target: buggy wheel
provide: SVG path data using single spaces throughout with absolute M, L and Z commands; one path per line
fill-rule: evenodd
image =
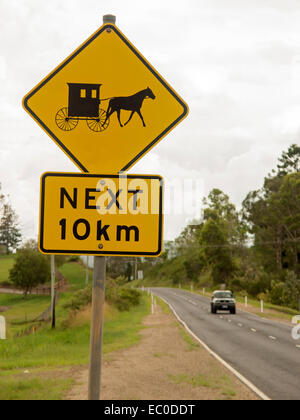
M 104 110 L 100 109 L 99 112 L 99 118 L 91 119 L 87 119 L 87 124 L 89 128 L 90 129 L 95 132 L 103 132 L 109 125 L 109 118 L 106 118 L 106 113 Z
M 78 124 L 78 118 L 73 118 L 75 117 L 69 118 L 68 115 L 68 108 L 66 107 L 61 109 L 57 112 L 55 119 L 57 125 L 61 130 L 66 131 L 70 131 L 76 128 Z

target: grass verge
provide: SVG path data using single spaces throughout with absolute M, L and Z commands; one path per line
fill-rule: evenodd
M 4 401 L 5 400 L 30 400 L 34 394 L 34 400 L 61 400 L 64 393 L 73 385 L 74 381 L 71 379 L 44 379 L 36 377 L 33 378 L 29 377 L 25 378 L 17 377 L 6 377 L 4 378 L 0 378 L 1 385 L 0 390 L 0 400 Z
M 90 329 L 90 309 L 86 308 L 82 311 L 78 312 L 75 317 L 70 317 L 69 311 L 62 306 L 73 296 L 73 292 L 83 287 L 85 281 L 84 268 L 75 263 L 67 263 L 60 269 L 69 282 L 71 288 L 66 292 L 61 294 L 57 310 L 57 328 L 52 331 L 48 324 L 34 334 L 17 338 L 10 337 L 7 341 L 0 341 L 0 400 L 31 399 L 46 399 L 55 400 L 63 398 L 63 395 L 72 384 L 69 378 L 63 373 L 54 381 L 50 373 L 62 368 L 69 369 L 73 366 L 87 365 L 89 361 Z M 103 344 L 103 351 L 104 355 L 114 351 L 129 347 L 138 343 L 141 338 L 139 333 L 143 326 L 142 322 L 144 318 L 150 311 L 150 298 L 144 294 L 140 304 L 125 312 L 121 312 L 114 308 L 106 305 Z M 11 306 L 16 320 L 18 310 L 22 315 L 25 307 L 29 311 L 35 305 L 49 303 L 39 300 L 43 298 L 49 301 L 49 297 L 38 297 L 34 296 L 24 300 L 21 296 L 4 295 L 3 300 L 7 306 Z M 30 370 L 31 374 L 24 374 L 24 370 Z M 39 369 L 38 377 L 34 372 Z M 8 310 L 4 315 L 10 314 Z
M 236 396 L 236 391 L 235 393 L 234 387 L 230 379 L 226 376 L 215 377 L 211 375 L 201 374 L 194 375 L 183 374 L 175 375 L 169 375 L 170 380 L 174 383 L 179 385 L 182 384 L 188 384 L 195 388 L 203 387 L 204 388 L 209 388 L 215 390 L 220 390 L 222 396 L 226 397 L 229 399 Z
M 9 284 L 9 272 L 12 267 L 13 267 L 14 263 L 14 257 L 13 255 L 9 255 L 7 256 L 0 256 L 0 286 L 2 285 Z

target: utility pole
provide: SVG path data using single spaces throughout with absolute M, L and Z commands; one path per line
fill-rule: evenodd
M 56 320 L 55 313 L 55 256 L 53 255 L 51 255 L 51 323 L 52 329 L 55 329 Z
M 101 383 L 102 348 L 103 336 L 103 326 L 104 310 L 105 292 L 106 270 L 106 257 L 102 256 L 96 256 L 94 260 L 93 287 L 92 294 L 92 317 L 91 326 L 90 349 L 89 385 L 88 396 L 89 400 L 94 401 L 100 401 Z M 109 23 L 116 24 L 116 17 L 112 15 L 105 15 L 103 18 L 103 24 Z

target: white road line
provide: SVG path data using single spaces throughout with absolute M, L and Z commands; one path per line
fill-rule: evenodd
M 243 324 L 239 323 L 238 325 L 239 327 L 243 327 Z
M 297 348 L 300 348 L 300 345 L 296 345 Z
M 231 323 L 232 322 L 229 318 L 228 322 Z
M 230 365 L 216 353 L 211 350 L 200 338 L 195 335 L 187 325 L 177 314 L 175 310 L 169 302 L 160 296 L 159 296 L 170 308 L 171 310 L 174 314 L 177 319 L 192 336 L 217 360 L 232 373 L 243 383 L 249 388 L 257 395 L 263 400 L 267 401 L 271 401 L 272 400 L 261 391 L 252 383 L 248 380 Z
M 273 336 L 269 336 L 269 338 L 275 341 L 276 339 L 277 341 L 277 338 Z
M 258 331 L 256 330 L 252 328 L 251 327 L 251 331 L 255 333 Z

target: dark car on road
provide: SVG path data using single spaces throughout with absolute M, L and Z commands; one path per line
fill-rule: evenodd
M 232 292 L 230 291 L 215 291 L 211 299 L 211 313 L 216 315 L 217 311 L 230 311 L 231 314 L 236 314 L 236 301 L 234 296 Z

